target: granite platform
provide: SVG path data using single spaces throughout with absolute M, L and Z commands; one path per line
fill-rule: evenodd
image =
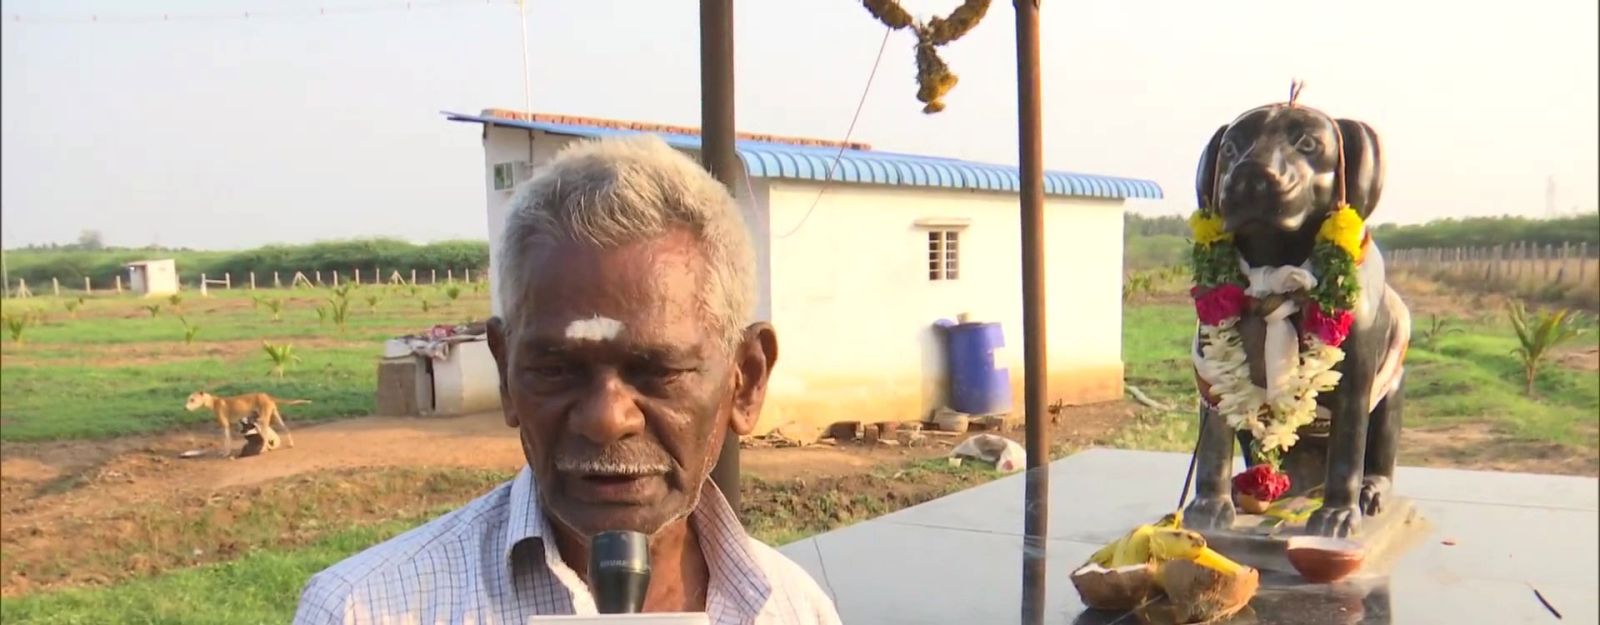
M 1589 478 L 1402 467 L 1396 478 L 1396 493 L 1411 499 L 1429 522 L 1429 532 L 1401 555 L 1388 576 L 1367 576 L 1331 585 L 1305 585 L 1294 575 L 1264 572 L 1262 590 L 1248 609 L 1228 622 L 1269 624 L 1600 623 L 1600 481 Z M 807 570 L 833 598 L 845 624 L 1021 623 L 1023 475 L 1018 474 L 891 514 L 783 546 L 780 550 Z M 1095 449 L 1050 464 L 1049 538 L 1046 549 L 1048 574 L 1044 623 L 1135 624 L 1137 620 L 1085 610 L 1067 576 L 1095 550 L 1141 523 L 1152 522 L 1173 509 L 1188 464 L 1187 454 Z M 1534 589 L 1561 614 L 1560 620 L 1542 604 Z

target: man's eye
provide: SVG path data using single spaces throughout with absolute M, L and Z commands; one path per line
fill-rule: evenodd
M 541 379 L 562 379 L 571 376 L 573 372 L 572 368 L 565 365 L 555 365 L 538 365 L 530 367 L 525 371 Z
M 630 377 L 646 380 L 659 384 L 675 382 L 694 372 L 693 368 L 679 368 L 654 365 L 645 365 L 633 368 Z
M 1298 140 L 1295 146 L 1297 150 L 1308 153 L 1316 152 L 1320 146 L 1320 142 L 1309 135 L 1302 135 Z

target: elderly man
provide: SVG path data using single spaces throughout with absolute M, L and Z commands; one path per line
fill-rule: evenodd
M 725 189 L 696 163 L 651 135 L 582 143 L 566 149 L 518 193 L 504 231 L 498 287 L 504 316 L 489 321 L 489 344 L 499 367 L 505 423 L 517 429 L 528 465 L 514 480 L 451 513 L 344 561 L 312 577 L 302 595 L 295 623 L 524 623 L 529 616 L 596 613 L 585 579 L 589 539 L 601 531 L 625 529 L 647 534 L 653 571 L 644 602 L 645 612 L 706 612 L 712 623 L 791 624 L 838 623 L 834 606 L 805 572 L 775 551 L 749 537 L 709 476 L 727 432 L 749 433 L 757 421 L 778 347 L 771 325 L 752 321 L 755 293 L 753 248 L 736 205 Z

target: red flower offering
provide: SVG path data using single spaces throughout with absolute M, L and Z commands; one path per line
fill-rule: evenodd
M 1225 283 L 1209 289 L 1191 288 L 1191 296 L 1194 300 L 1198 318 L 1203 325 L 1216 326 L 1229 319 L 1240 316 L 1244 310 L 1248 300 L 1243 288 L 1237 284 Z
M 1304 317 L 1305 331 L 1316 336 L 1325 344 L 1338 348 L 1346 339 L 1354 317 L 1349 310 L 1334 310 L 1331 314 L 1322 310 L 1321 306 L 1314 303 L 1307 307 Z
M 1259 464 L 1235 476 L 1232 481 L 1233 488 L 1236 493 L 1244 494 L 1263 502 L 1272 502 L 1283 496 L 1288 490 L 1290 486 L 1290 480 L 1287 474 L 1278 472 L 1271 466 L 1267 464 Z

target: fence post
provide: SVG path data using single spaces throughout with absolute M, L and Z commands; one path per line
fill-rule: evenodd
M 91 278 L 88 276 L 84 276 L 84 289 L 87 294 L 92 294 Z
M 1544 250 L 1543 274 L 1544 280 L 1548 281 L 1551 277 L 1554 253 L 1553 244 L 1547 243 Z
M 464 269 L 464 282 L 468 283 L 472 283 L 470 268 L 466 268 L 468 269 Z
M 1579 244 L 1578 253 L 1579 262 L 1578 279 L 1581 285 L 1585 279 L 1588 262 L 1588 244 L 1586 241 Z
M 273 279 L 273 289 L 281 288 L 281 284 L 278 271 L 272 271 Z
M 315 270 L 315 280 L 317 285 L 319 286 L 323 285 L 322 275 L 320 270 Z
M 373 269 L 373 278 L 374 284 L 382 285 L 384 281 L 383 277 L 380 271 L 380 267 L 375 265 Z
M 437 269 L 430 269 L 430 285 L 437 284 Z
M 339 285 L 339 275 L 336 270 L 332 272 L 332 284 L 336 289 Z
M 417 274 L 414 268 L 410 270 L 410 284 L 414 287 L 417 283 Z
M 52 284 L 53 292 L 56 297 L 60 297 L 60 288 L 59 281 L 56 277 L 52 277 Z
M 452 284 L 454 283 L 453 274 L 453 269 L 447 269 L 447 283 Z
M 354 284 L 359 285 L 361 284 L 361 273 L 359 268 L 353 268 L 353 280 Z
M 207 281 L 206 274 L 202 273 L 200 275 L 200 292 L 203 298 L 208 296 L 208 285 Z
M 114 276 L 115 292 L 120 295 L 123 291 L 122 286 L 122 282 L 120 274 Z
M 248 272 L 249 280 L 249 290 L 256 290 L 256 276 L 254 271 Z

